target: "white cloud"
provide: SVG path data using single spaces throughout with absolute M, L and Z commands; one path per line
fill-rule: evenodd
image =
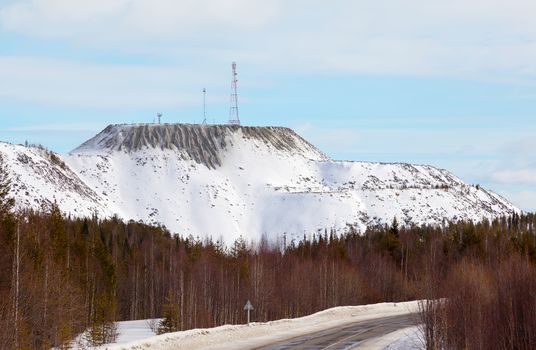
M 509 191 L 507 194 L 507 199 L 523 210 L 528 211 L 532 211 L 532 212 L 536 211 L 536 191 L 525 190 L 523 191 Z
M 505 170 L 497 172 L 492 175 L 492 180 L 502 183 L 515 184 L 536 184 L 536 170 L 532 169 L 524 169 L 520 170 Z
M 0 95 L 0 99 L 37 103 L 41 105 L 54 105 L 71 107 L 108 108 L 171 107 L 198 104 L 200 99 L 200 92 L 204 83 L 216 85 L 221 81 L 227 81 L 222 77 L 208 72 L 204 74 L 174 67 L 143 65 L 130 65 L 96 64 L 23 57 L 0 57 Z M 221 96 L 211 93 L 211 101 L 227 100 L 227 95 Z
M 363 142 L 360 130 L 354 128 L 320 127 L 311 123 L 307 122 L 294 126 L 295 131 L 324 152 L 333 157 L 333 154 L 339 154 L 344 152 L 345 150 L 357 148 L 359 144 Z
M 536 76 L 536 22 L 532 19 L 536 10 L 536 2 L 529 0 L 454 0 L 450 1 L 420 0 L 395 1 L 381 0 L 353 1 L 336 0 L 329 3 L 317 0 L 180 0 L 24 0 L 0 7 L 0 23 L 7 30 L 42 38 L 66 41 L 75 45 L 90 46 L 103 49 L 180 57 L 188 56 L 228 61 L 231 56 L 240 60 L 266 66 L 311 71 L 321 70 L 364 73 L 440 75 L 485 79 L 520 80 L 534 80 Z
M 186 37 L 198 31 L 221 27 L 227 27 L 231 29 L 252 29 L 268 21 L 277 10 L 277 2 L 253 0 L 92 0 L 25 0 L 4 7 L 0 13 L 0 17 L 5 28 L 11 30 L 41 37 L 60 38 L 93 42 L 97 34 L 99 40 L 119 44 L 124 40 L 137 38 L 155 40 Z
M 48 124 L 42 124 L 27 126 L 10 127 L 6 128 L 0 128 L 0 132 L 22 132 L 20 133 L 29 132 L 51 132 L 64 131 L 68 132 L 87 131 L 94 131 L 101 130 L 103 126 L 103 123 L 87 122 L 78 122 L 74 123 L 62 122 L 64 123 Z

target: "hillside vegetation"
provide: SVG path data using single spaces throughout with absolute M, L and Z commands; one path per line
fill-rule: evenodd
M 255 306 L 252 319 L 260 321 L 297 317 L 335 306 L 409 300 L 426 298 L 433 301 L 423 303 L 422 313 L 429 349 L 481 349 L 493 347 L 504 349 L 533 349 L 536 345 L 533 331 L 536 327 L 536 214 L 505 216 L 480 222 L 462 221 L 441 225 L 400 227 L 395 218 L 391 225 L 375 226 L 360 234 L 350 225 L 346 232 L 315 231 L 299 240 L 294 239 L 247 241 L 241 237 L 227 245 L 209 238 L 173 235 L 165 228 L 132 221 L 125 222 L 116 217 L 106 219 L 65 217 L 55 203 L 40 210 L 16 210 L 10 195 L 11 181 L 0 154 L 0 330 L 0 349 L 34 349 L 67 348 L 75 336 L 88 329 L 87 340 L 96 345 L 114 341 L 114 321 L 164 317 L 159 330 L 163 332 L 246 322 L 243 303 L 250 299 Z
M 363 236 L 352 230 L 339 235 L 335 232 L 316 233 L 299 241 L 282 242 L 272 245 L 262 240 L 253 245 L 239 238 L 229 248 L 209 239 L 202 241 L 192 237 L 171 236 L 165 229 L 117 219 L 100 220 L 96 218 L 74 219 L 63 217 L 56 206 L 45 212 L 3 213 L 0 228 L 0 326 L 4 331 L 0 336 L 0 348 L 40 349 L 67 344 L 76 334 L 89 327 L 93 328 L 92 341 L 100 344 L 113 338 L 112 321 L 161 317 L 166 316 L 170 330 L 186 329 L 246 322 L 242 306 L 248 298 L 254 305 L 253 320 L 260 321 L 302 316 L 330 307 L 388 301 L 399 301 L 430 297 L 457 297 L 437 310 L 435 315 L 448 321 L 449 327 L 434 329 L 432 337 L 454 348 L 475 332 L 473 327 L 486 330 L 487 322 L 497 322 L 498 317 L 508 316 L 507 329 L 500 333 L 503 343 L 525 333 L 520 327 L 527 327 L 525 310 L 534 310 L 534 278 L 536 258 L 535 214 L 516 216 L 478 223 L 462 222 L 444 227 L 399 228 L 396 222 L 389 226 L 368 230 Z M 491 318 L 480 311 L 493 309 L 495 303 L 508 303 L 504 310 L 507 314 Z M 462 322 L 459 326 L 465 332 L 452 338 L 449 332 L 454 329 L 453 321 Z M 468 342 L 466 348 L 475 348 Z

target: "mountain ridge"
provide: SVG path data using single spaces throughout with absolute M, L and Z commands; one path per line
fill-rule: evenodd
M 139 220 L 168 227 L 172 232 L 203 237 L 211 236 L 229 241 L 241 235 L 258 241 L 263 235 L 273 240 L 282 235 L 298 237 L 325 229 L 346 230 L 349 225 L 363 231 L 367 226 L 389 224 L 395 215 L 403 225 L 441 224 L 446 220 L 470 219 L 476 221 L 510 214 L 520 210 L 500 196 L 476 186 L 468 185 L 449 171 L 424 164 L 334 161 L 290 129 L 274 127 L 253 127 L 176 124 L 144 125 L 111 125 L 70 153 L 56 156 L 65 165 L 63 170 L 46 155 L 21 146 L 1 146 L 0 152 L 7 153 L 13 167 L 12 172 L 18 181 L 34 189 L 30 192 L 17 187 L 13 194 L 22 206 L 37 207 L 38 202 L 57 202 L 61 210 L 78 216 L 96 213 L 102 216 L 116 215 L 127 220 Z M 23 164 L 20 154 L 35 158 L 31 166 Z
M 118 124 L 107 126 L 104 130 L 72 151 L 71 154 L 84 153 L 97 153 L 101 151 L 107 153 L 115 151 L 135 152 L 140 151 L 144 148 L 155 148 L 171 150 L 184 151 L 198 163 L 214 168 L 221 166 L 220 151 L 224 151 L 231 141 L 230 135 L 241 132 L 243 137 L 247 139 L 255 139 L 266 143 L 278 150 L 314 155 L 316 159 L 328 159 L 328 157 L 307 141 L 302 138 L 291 129 L 283 127 L 257 127 L 230 125 L 169 124 Z

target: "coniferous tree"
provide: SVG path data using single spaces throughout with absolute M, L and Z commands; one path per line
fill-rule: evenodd
M 396 216 L 393 219 L 390 229 L 390 233 L 397 237 L 399 237 L 399 225 Z
M 10 197 L 11 187 L 11 180 L 9 176 L 9 171 L 7 165 L 4 160 L 4 156 L 0 152 L 0 221 L 8 221 L 3 224 L 9 224 L 13 219 L 12 212 L 15 205 L 15 199 Z M 13 222 L 10 223 L 13 225 Z
M 15 200 L 9 196 L 11 188 L 11 180 L 9 175 L 9 171 L 7 165 L 4 160 L 4 156 L 0 153 L 0 219 L 11 212 L 15 204 Z
M 95 303 L 93 316 L 91 322 L 91 326 L 89 334 L 89 340 L 91 344 L 95 346 L 102 345 L 115 341 L 117 334 L 116 324 L 113 321 L 113 301 L 109 300 L 108 296 L 102 295 L 97 297 Z M 112 310 L 109 309 L 112 305 Z
M 0 255 L 0 297 L 2 300 L 0 303 L 0 314 L 5 322 L 3 326 L 4 333 L 13 340 L 17 347 L 23 343 L 18 341 L 21 335 L 19 311 L 19 298 L 18 294 L 19 286 L 19 275 L 18 270 L 20 265 L 20 261 L 18 253 L 20 246 L 20 230 L 16 229 L 17 225 L 13 210 L 16 201 L 10 197 L 11 183 L 8 166 L 5 160 L 5 156 L 0 153 L 0 245 L 4 250 Z M 10 288 L 6 294 L 4 288 L 10 284 Z M 5 300 L 10 300 L 9 305 Z M 1 339 L 0 343 L 4 343 Z
M 173 296 L 170 290 L 167 297 L 167 303 L 163 305 L 163 309 L 162 314 L 163 318 L 160 322 L 158 326 L 157 333 L 160 334 L 175 332 L 180 329 L 180 319 L 179 309 L 177 304 L 173 302 Z

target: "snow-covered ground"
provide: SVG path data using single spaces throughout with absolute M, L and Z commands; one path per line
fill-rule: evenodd
M 0 154 L 9 172 L 12 184 L 11 195 L 15 198 L 17 207 L 22 208 L 32 208 L 38 210 L 45 206 L 56 202 L 62 211 L 67 212 L 75 216 L 91 216 L 94 212 L 103 216 L 108 216 L 112 214 L 104 205 L 99 195 L 79 178 L 61 159 L 59 155 L 38 147 L 28 147 L 0 142 Z
M 253 323 L 249 325 L 227 325 L 209 329 L 198 329 L 161 335 L 148 338 L 143 338 L 151 333 L 148 321 L 141 321 L 119 322 L 118 327 L 120 333 L 117 344 L 111 344 L 98 348 L 110 350 L 132 350 L 207 349 L 233 350 L 253 348 L 267 345 L 280 341 L 351 323 L 378 318 L 418 312 L 418 301 L 400 303 L 385 303 L 369 305 L 338 307 L 322 311 L 302 318 L 281 320 L 263 323 Z M 366 349 L 419 349 L 420 340 L 418 328 L 414 327 L 398 331 L 364 344 Z
M 114 343 L 115 345 L 129 343 L 145 339 L 150 338 L 156 335 L 155 330 L 161 319 L 149 319 L 145 320 L 137 320 L 116 322 L 117 339 Z M 76 338 L 71 345 L 73 350 L 100 349 L 106 349 L 109 345 L 96 347 L 92 347 L 88 341 L 89 335 L 85 333 L 83 333 Z
M 145 320 L 125 321 L 117 323 L 117 331 L 118 335 L 116 341 L 117 344 L 121 344 L 128 343 L 135 341 L 152 337 L 156 335 L 156 334 L 153 330 L 160 320 L 156 319 L 157 320 Z
M 341 232 L 351 225 L 361 230 L 370 225 L 390 224 L 395 216 L 403 224 L 443 224 L 445 220 L 478 220 L 510 214 L 519 210 L 500 196 L 475 186 L 468 185 L 448 171 L 425 165 L 333 161 L 290 129 L 269 127 L 237 127 L 222 125 L 175 125 L 112 125 L 68 155 L 56 155 L 34 148 L 0 143 L 0 152 L 7 158 L 14 182 L 13 194 L 19 206 L 37 209 L 44 203 L 57 202 L 63 212 L 76 216 L 89 216 L 96 212 L 102 217 L 116 215 L 124 219 L 164 225 L 174 233 L 219 239 L 229 243 L 241 235 L 258 243 L 263 235 L 273 242 L 285 235 L 289 240 L 333 228 Z
M 381 348 L 387 350 L 425 350 L 425 346 L 423 334 L 421 326 L 414 326 L 395 332 L 394 332 L 383 338 L 383 342 L 379 344 L 376 344 L 376 349 Z M 385 346 L 386 342 L 389 344 Z

